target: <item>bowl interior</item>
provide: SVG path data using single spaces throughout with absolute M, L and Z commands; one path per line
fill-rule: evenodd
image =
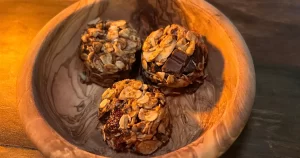
M 207 15 L 198 6 L 193 4 L 193 1 L 186 1 L 130 0 L 101 0 L 77 10 L 61 23 L 52 29 L 40 48 L 34 69 L 34 74 L 33 78 L 35 90 L 35 95 L 37 108 L 50 125 L 56 131 L 64 138 L 74 145 L 89 152 L 105 156 L 138 156 L 130 153 L 117 153 L 112 150 L 103 142 L 102 137 L 97 127 L 98 122 L 97 115 L 98 106 L 100 102 L 100 96 L 105 89 L 96 85 L 85 85 L 80 82 L 79 74 L 82 70 L 83 66 L 78 56 L 80 37 L 88 22 L 100 16 L 103 19 L 108 19 L 113 20 L 124 19 L 130 22 L 138 31 L 143 40 L 150 32 L 166 25 L 175 23 L 180 24 L 205 36 L 208 42 L 209 54 L 209 60 L 207 70 L 208 76 L 204 84 L 200 87 L 196 93 L 188 95 L 186 94 L 175 97 L 168 97 L 168 105 L 170 109 L 172 118 L 172 135 L 168 144 L 153 155 L 161 155 L 178 149 L 194 141 L 219 121 L 223 115 L 228 103 L 233 99 L 232 92 L 235 88 L 237 82 L 236 59 L 232 54 L 235 50 L 224 30 L 216 21 L 213 17 Z

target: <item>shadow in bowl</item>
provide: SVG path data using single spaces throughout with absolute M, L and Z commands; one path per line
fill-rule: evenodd
M 187 24 L 185 15 L 178 5 L 176 1 L 144 0 L 130 0 L 125 3 L 119 0 L 112 1 L 102 1 L 100 5 L 93 9 L 85 8 L 73 14 L 65 20 L 63 24 L 57 26 L 48 37 L 44 43 L 41 49 L 35 64 L 34 77 L 33 75 L 34 92 L 39 111 L 51 126 L 54 129 L 64 138 L 73 144 L 84 150 L 100 155 L 113 157 L 128 156 L 138 156 L 127 153 L 117 153 L 110 149 L 104 142 L 100 133 L 97 129 L 98 120 L 97 113 L 101 95 L 105 89 L 95 85 L 86 85 L 81 83 L 79 75 L 82 71 L 83 65 L 78 56 L 78 48 L 80 40 L 80 36 L 86 26 L 87 22 L 99 16 L 104 19 L 109 19 L 113 20 L 122 19 L 128 20 L 139 32 L 141 37 L 144 38 L 152 31 L 158 28 L 174 23 L 180 24 L 198 32 L 199 31 L 189 27 L 193 24 Z M 215 46 L 208 44 L 209 60 L 207 69 L 208 77 L 202 86 L 193 94 L 184 94 L 180 96 L 167 98 L 167 103 L 171 113 L 172 119 L 172 133 L 171 138 L 168 144 L 153 155 L 159 155 L 174 151 L 194 141 L 220 120 L 226 108 L 226 103 L 218 103 L 220 97 L 223 89 L 223 78 L 224 60 L 221 52 Z M 123 8 L 122 15 L 117 8 Z

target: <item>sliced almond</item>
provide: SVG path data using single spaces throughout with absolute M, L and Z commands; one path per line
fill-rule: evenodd
M 136 123 L 137 119 L 136 117 L 132 117 L 131 120 L 130 125 L 134 125 Z
M 135 89 L 140 89 L 142 87 L 143 83 L 141 81 L 137 80 L 133 82 L 132 87 Z
M 146 123 L 146 126 L 143 128 L 142 133 L 145 133 L 143 134 L 147 133 L 149 128 L 150 128 L 151 124 L 151 122 Z M 150 137 L 150 139 L 151 139 L 151 138 Z
M 144 117 L 146 121 L 154 121 L 158 116 L 158 112 L 157 111 L 153 111 L 149 110 L 145 115 Z
M 164 52 L 164 49 L 162 48 L 158 48 L 153 52 L 143 52 L 143 57 L 147 62 L 151 62 L 152 61 L 162 53 Z
M 116 41 L 113 45 L 113 48 L 116 55 L 120 57 L 121 55 L 122 57 L 125 53 L 121 48 L 121 44 L 120 44 L 117 42 Z
M 143 59 L 142 60 L 142 66 L 144 70 L 147 70 L 148 66 L 147 61 Z
M 90 28 L 86 31 L 88 32 L 90 36 L 92 36 L 96 38 L 101 32 L 101 30 L 97 28 Z
M 181 38 L 177 41 L 176 45 L 177 47 L 181 47 L 181 46 L 186 44 L 187 42 L 185 38 Z
M 124 28 L 126 29 L 122 29 L 119 33 L 120 36 L 123 37 L 128 38 L 130 34 L 130 29 L 128 28 Z
M 125 49 L 127 45 L 127 40 L 124 38 L 119 38 L 119 40 L 118 38 L 116 42 L 118 42 L 120 44 L 121 48 L 121 49 Z
M 102 62 L 104 65 L 108 64 L 112 64 L 112 57 L 111 53 L 106 53 L 102 55 L 101 54 L 100 58 Z
M 161 62 L 156 62 L 157 67 L 158 66 L 161 66 L 165 64 Z
M 113 45 L 110 43 L 108 42 L 107 41 L 101 49 L 102 51 L 106 53 L 110 53 L 114 51 Z
M 132 118 L 137 116 L 138 112 L 139 111 L 133 111 L 129 113 L 129 116 Z
M 142 92 L 139 90 L 137 90 L 135 94 L 135 97 L 136 99 L 141 97 L 142 96 Z
M 169 84 L 173 84 L 175 81 L 175 76 L 173 75 L 169 75 L 167 78 L 166 82 L 169 86 Z
M 136 103 L 140 104 L 144 104 L 148 102 L 149 100 L 149 96 L 146 94 L 144 95 L 136 101 L 138 102 Z
M 156 132 L 159 125 L 161 121 L 161 120 L 166 118 L 166 113 L 164 108 L 160 108 L 160 106 L 156 106 L 158 107 L 155 107 L 155 111 L 157 111 L 159 113 L 157 119 L 154 121 L 153 122 L 152 129 L 151 127 L 151 132 L 154 133 Z
M 161 47 L 165 47 L 169 46 L 172 42 L 174 38 L 173 35 L 168 35 L 164 37 L 164 40 L 163 38 L 159 45 Z
M 131 117 L 127 114 L 123 115 L 122 116 L 120 119 L 119 124 L 119 128 L 123 129 L 127 129 L 128 128 L 128 124 L 131 120 Z
M 182 51 L 185 52 L 186 52 L 187 49 L 189 45 L 188 44 L 187 42 L 185 45 L 178 46 L 177 48 Z
M 165 76 L 165 72 L 157 72 L 156 75 L 161 79 L 159 80 L 163 81 Z
M 195 43 L 196 45 L 195 41 L 190 41 L 190 43 L 188 47 L 185 52 L 187 52 L 185 53 L 189 56 L 193 55 L 193 54 L 195 50 Z
M 197 38 L 195 34 L 191 31 L 188 31 L 186 34 L 186 39 L 190 41 L 196 41 L 196 37 Z
M 102 99 L 109 99 L 115 95 L 116 91 L 113 89 L 109 88 L 105 90 L 102 95 Z
M 96 53 L 100 52 L 103 45 L 101 42 L 95 41 L 97 42 L 93 42 L 92 45 L 94 49 L 94 50 Z
M 152 99 L 149 99 L 148 103 L 143 105 L 144 108 L 147 109 L 151 109 L 158 104 L 158 99 L 153 97 L 150 98 Z
M 99 108 L 100 107 L 102 109 L 106 107 L 110 102 L 110 100 L 106 99 L 104 99 L 100 104 Z
M 85 53 L 81 53 L 80 56 L 82 60 L 87 60 L 88 59 L 88 55 Z
M 157 30 L 152 32 L 149 36 L 155 39 L 159 39 L 163 34 L 163 28 L 161 28 Z
M 147 39 L 146 40 L 143 44 L 142 49 L 144 51 L 148 51 L 151 47 L 151 45 Z
M 165 27 L 163 34 L 167 34 L 168 33 L 171 26 L 172 25 L 167 25 L 169 26 Z
M 145 127 L 146 123 L 146 121 L 143 121 L 136 124 L 136 125 L 138 129 L 143 129 Z
M 129 50 L 133 49 L 137 47 L 137 42 L 131 41 L 132 40 L 127 40 L 127 47 L 124 49 Z
M 147 111 L 142 108 L 142 109 L 139 110 L 138 116 L 140 120 L 145 120 L 145 116 Z
M 115 65 L 119 68 L 118 69 L 122 70 L 125 66 L 125 64 L 121 61 L 116 61 Z
M 161 108 L 160 104 L 158 107 L 157 105 L 154 109 L 153 107 L 153 110 L 159 112 L 159 115 L 161 115 L 161 112 L 164 112 L 163 108 Z
M 139 107 L 136 101 L 134 101 L 131 105 L 132 110 L 137 111 L 139 111 Z
M 107 34 L 106 37 L 108 40 L 112 41 L 118 38 L 119 36 L 119 32 L 117 31 L 119 31 L 117 27 L 115 26 L 111 26 L 109 29 Z
M 142 86 L 142 90 L 144 90 L 144 91 L 148 89 L 148 85 L 147 84 L 143 84 Z
M 125 27 L 127 23 L 126 22 L 125 20 L 116 20 L 118 21 L 113 21 L 111 22 L 111 26 L 124 27 Z
M 121 92 L 119 96 L 120 101 L 121 100 L 130 99 L 134 99 L 134 98 L 136 99 L 141 97 L 142 96 L 142 92 L 139 90 L 137 90 L 129 86 L 129 87 L 124 88 Z
M 179 39 L 176 44 L 176 47 L 180 50 L 184 52 L 185 52 L 188 46 L 188 44 L 185 38 L 184 37 L 180 39 Z
M 153 47 L 148 50 L 150 52 L 154 52 L 157 48 L 158 50 L 159 46 L 155 46 Z
M 81 38 L 82 42 L 87 43 L 85 42 L 89 42 L 87 41 L 88 37 L 88 34 L 84 34 Z
M 170 45 L 166 47 L 161 51 L 160 52 L 155 59 L 155 61 L 160 62 L 165 62 L 170 55 L 174 49 L 176 45 L 176 41 L 174 40 L 173 40 Z
M 111 64 L 108 64 L 104 65 L 104 67 L 105 71 L 110 73 L 114 73 L 118 72 L 118 69 L 115 65 Z

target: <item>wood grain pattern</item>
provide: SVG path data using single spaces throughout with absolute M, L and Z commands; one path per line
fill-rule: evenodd
M 19 72 L 23 66 L 23 60 L 27 50 L 30 45 L 32 40 L 43 26 L 53 17 L 62 10 L 70 5 L 72 2 L 63 1 L 43 0 L 43 2 L 36 0 L 25 1 L 11 0 L 0 0 L 0 18 L 1 20 L 0 29 L 3 30 L 0 37 L 0 62 L 1 60 L 0 67 L 0 118 L 1 122 L 0 127 L 0 146 L 7 146 L 31 148 L 35 148 L 34 146 L 27 137 L 20 118 L 18 110 L 16 93 L 17 93 L 16 83 Z M 7 151 L 13 151 L 12 149 Z
M 245 125 L 250 113 L 255 91 L 255 83 L 253 65 L 247 47 L 239 34 L 228 20 L 218 11 L 203 1 L 188 1 L 130 0 L 125 2 L 120 0 L 85 0 L 73 5 L 58 15 L 44 27 L 36 38 L 29 55 L 25 69 L 19 80 L 19 101 L 21 116 L 25 123 L 28 135 L 39 149 L 47 156 L 58 157 L 64 156 L 81 157 L 91 157 L 93 153 L 105 156 L 125 156 L 134 157 L 138 155 L 116 153 L 108 148 L 101 139 L 100 133 L 96 130 L 97 122 L 96 114 L 100 96 L 104 89 L 95 85 L 86 86 L 80 83 L 78 74 L 82 69 L 82 65 L 77 56 L 80 35 L 87 22 L 99 16 L 105 19 L 124 19 L 130 21 L 139 31 L 141 37 L 145 37 L 151 30 L 173 23 L 179 23 L 206 36 L 207 40 L 211 43 L 209 59 L 210 63 L 208 69 L 209 79 L 194 95 L 185 95 L 174 98 L 168 98 L 169 105 L 177 108 L 170 108 L 174 123 L 172 137 L 170 143 L 155 154 L 164 157 L 216 157 L 224 153 L 238 136 Z M 120 15 L 119 7 L 124 9 Z M 81 149 L 91 152 L 86 152 Z

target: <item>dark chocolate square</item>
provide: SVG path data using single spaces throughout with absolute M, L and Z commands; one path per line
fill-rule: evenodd
M 180 73 L 183 66 L 184 65 L 177 62 L 177 61 L 171 58 L 169 58 L 165 63 L 162 68 L 163 71 L 169 73 Z

